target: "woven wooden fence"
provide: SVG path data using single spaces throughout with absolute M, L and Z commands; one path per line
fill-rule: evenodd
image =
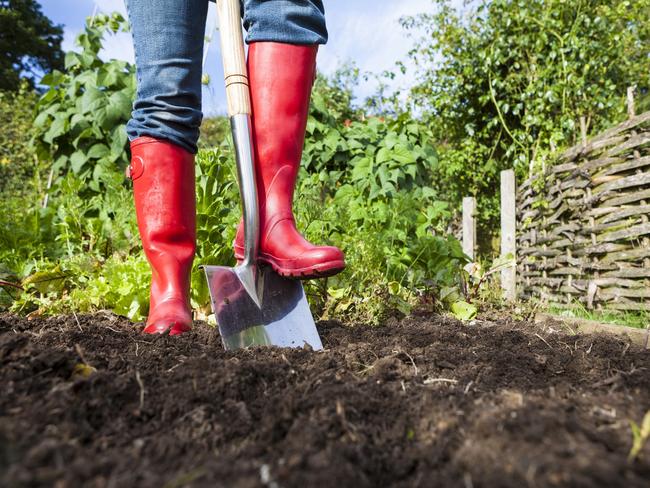
M 528 180 L 519 186 L 517 194 L 517 287 L 519 299 L 538 298 L 550 303 L 565 304 L 580 302 L 588 308 L 650 311 L 650 112 L 646 112 L 581 143 L 562 154 L 558 162 L 544 174 Z

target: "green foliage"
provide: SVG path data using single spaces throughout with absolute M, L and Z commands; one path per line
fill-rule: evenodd
M 235 262 L 232 247 L 237 225 L 240 219 L 239 200 L 233 156 L 225 144 L 210 150 L 200 151 L 197 158 L 196 173 L 197 215 L 197 249 L 192 278 L 192 300 L 194 306 L 207 311 L 210 300 L 204 273 L 198 268 L 202 265 L 224 265 L 233 266 Z
M 299 227 L 312 242 L 337 245 L 347 253 L 348 269 L 340 275 L 307 284 L 307 292 L 317 311 L 375 323 L 394 310 L 405 313 L 427 292 L 438 292 L 443 288 L 459 290 L 460 270 L 466 259 L 457 240 L 443 235 L 451 212 L 434 187 L 434 170 L 438 163 L 429 127 L 404 115 L 389 118 L 365 117 L 351 106 L 351 86 L 358 74 L 347 68 L 330 79 L 320 76 L 315 85 L 300 180 L 295 199 L 295 211 Z M 9 278 L 26 289 L 11 299 L 14 311 L 50 313 L 108 308 L 137 320 L 147 314 L 149 269 L 140 247 L 131 197 L 119 167 L 126 163 L 124 123 L 128 117 L 133 89 L 133 67 L 114 61 L 104 63 L 97 58 L 104 32 L 115 32 L 124 26 L 120 16 L 98 16 L 78 39 L 83 52 L 66 54 L 67 73 L 54 72 L 44 79 L 50 88 L 36 105 L 35 144 L 42 158 L 52 157 L 56 178 L 47 208 L 41 208 L 36 199 L 27 205 L 22 201 L 24 221 L 18 230 L 15 223 L 0 214 L 0 228 L 8 230 L 0 243 L 0 280 Z M 219 118 L 205 121 L 203 147 L 196 160 L 198 250 L 192 276 L 192 304 L 204 314 L 209 311 L 209 295 L 200 264 L 234 265 L 232 244 L 240 214 L 232 150 L 227 140 L 227 119 Z
M 229 121 L 227 117 L 218 116 L 209 118 L 203 120 L 200 129 L 199 147 L 201 148 L 210 149 L 221 145 L 230 133 L 230 128 Z
M 447 203 L 437 199 L 432 180 L 432 169 L 437 161 L 436 152 L 430 144 L 431 135 L 427 127 L 405 115 L 394 119 L 372 118 L 352 121 L 346 117 L 355 117 L 353 110 L 331 106 L 338 100 L 349 104 L 344 95 L 332 96 L 333 91 L 345 92 L 336 79 L 330 80 L 320 77 L 315 88 L 308 125 L 300 187 L 297 192 L 298 224 L 314 242 L 338 245 L 345 251 L 348 268 L 344 273 L 330 279 L 326 284 L 309 286 L 313 297 L 319 296 L 325 310 L 373 321 L 381 319 L 384 312 L 396 308 L 407 311 L 410 303 L 427 290 L 457 284 L 460 268 L 466 259 L 455 239 L 435 236 L 444 232 L 444 223 L 450 215 Z
M 141 317 L 146 311 L 147 301 L 141 298 L 148 274 L 141 271 L 148 268 L 139 246 L 131 194 L 124 186 L 108 187 L 105 196 L 82 197 L 83 182 L 70 173 L 60 184 L 60 191 L 51 198 L 48 206 L 43 208 L 28 195 L 23 200 L 12 199 L 6 213 L 0 216 L 0 278 L 24 286 L 24 292 L 19 295 L 5 287 L 0 297 L 5 299 L 4 307 L 12 305 L 14 310 L 28 312 L 39 309 L 50 314 L 65 310 L 89 310 L 99 308 L 109 308 L 134 318 Z M 133 263 L 140 263 L 137 274 L 129 269 Z M 20 225 L 16 224 L 16 215 L 21 215 Z M 127 288 L 132 290 L 128 295 L 121 295 Z M 132 303 L 137 298 L 139 308 Z
M 628 461 L 634 461 L 641 452 L 644 446 L 650 437 L 650 410 L 646 412 L 640 426 L 633 421 L 630 421 L 630 424 L 633 436 L 633 444 L 628 457 Z
M 646 95 L 650 88 L 650 0 L 611 1 L 607 0 L 479 0 L 466 16 L 454 8 L 450 0 L 437 0 L 438 12 L 403 19 L 403 25 L 409 29 L 419 29 L 425 33 L 411 53 L 421 82 L 411 90 L 415 105 L 433 127 L 436 138 L 441 141 L 440 164 L 434 169 L 438 191 L 457 206 L 463 196 L 478 195 L 482 222 L 494 223 L 498 214 L 498 176 L 502 169 L 515 168 L 520 175 L 543 163 L 553 148 L 571 145 L 579 134 L 576 125 L 581 116 L 585 116 L 590 130 L 597 131 L 624 117 L 626 87 L 636 84 L 639 95 Z
M 65 73 L 55 70 L 44 77 L 40 83 L 49 87 L 36 106 L 37 115 L 34 121 L 36 151 L 42 159 L 51 158 L 56 177 L 70 173 L 74 174 L 85 184 L 84 192 L 103 193 L 107 186 L 114 185 L 123 180 L 123 169 L 128 164 L 126 151 L 127 141 L 125 125 L 130 116 L 135 90 L 134 67 L 125 62 L 116 60 L 104 62 L 98 57 L 104 35 L 109 32 L 114 33 L 127 28 L 126 21 L 118 14 L 107 15 L 101 14 L 87 21 L 85 31 L 75 40 L 82 52 L 67 52 L 65 58 Z
M 55 26 L 42 12 L 39 3 L 35 0 L 0 0 L 0 62 L 0 90 L 18 90 L 21 84 L 21 79 L 28 79 L 31 85 L 43 72 L 61 68 L 63 64 L 63 53 L 60 48 L 63 37 L 63 30 L 61 26 Z
M 35 163 L 35 155 L 29 142 L 33 132 L 32 128 L 33 112 L 37 97 L 35 93 L 30 89 L 27 83 L 22 82 L 17 92 L 0 92 L 0 150 L 0 201 L 5 201 L 26 193 L 31 189 L 34 178 L 42 168 L 40 164 Z
M 570 318 L 584 319 L 599 322 L 636 328 L 643 329 L 647 328 L 650 323 L 650 314 L 646 311 L 634 311 L 602 310 L 590 310 L 586 308 L 584 303 L 575 300 L 571 303 L 562 305 L 545 306 L 545 310 L 549 313 L 563 317 Z
M 76 312 L 89 312 L 107 308 L 118 314 L 126 316 L 134 320 L 143 320 L 148 310 L 150 271 L 148 263 L 142 254 L 126 257 L 115 255 L 106 260 L 98 259 L 88 254 L 82 254 L 59 260 L 55 263 L 43 262 L 37 264 L 39 271 L 28 276 L 22 283 L 25 290 L 12 306 L 15 312 L 33 312 L 49 314 Z
M 344 65 L 334 73 L 331 77 L 327 77 L 319 73 L 316 78 L 313 89 L 311 99 L 311 108 L 310 115 L 318 121 L 332 125 L 332 122 L 340 124 L 348 120 L 360 117 L 361 113 L 353 108 L 353 89 L 358 83 L 359 74 L 358 70 L 351 65 Z
M 18 296 L 15 289 L 2 288 L 3 305 L 27 312 L 35 309 L 53 313 L 63 310 L 89 310 L 93 308 L 109 307 L 134 318 L 141 318 L 146 312 L 146 262 L 141 255 L 130 190 L 126 187 L 122 169 L 126 162 L 126 136 L 123 125 L 129 116 L 134 89 L 133 68 L 117 60 L 104 63 L 98 57 L 103 35 L 124 28 L 125 21 L 116 14 L 111 16 L 97 15 L 77 39 L 82 52 L 66 54 L 66 74 L 55 70 L 46 76 L 42 83 L 50 87 L 35 105 L 35 119 L 25 113 L 33 107 L 33 96 L 23 90 L 12 100 L 2 97 L 1 102 L 12 109 L 7 135 L 13 145 L 8 147 L 8 164 L 3 164 L 3 171 L 8 171 L 23 191 L 2 194 L 3 212 L 0 216 L 0 272 L 5 280 L 23 285 L 24 291 Z M 47 188 L 48 168 L 54 177 L 53 188 Z M 41 205 L 47 193 L 48 205 Z M 29 176 L 34 184 L 22 181 Z M 34 150 L 27 144 L 32 137 Z

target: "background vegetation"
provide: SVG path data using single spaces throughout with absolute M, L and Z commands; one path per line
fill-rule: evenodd
M 22 80 L 26 80 L 32 85 L 45 73 L 55 68 L 60 69 L 63 65 L 63 53 L 61 49 L 63 30 L 61 26 L 55 26 L 42 12 L 40 6 L 36 0 L 0 0 L 0 63 L 0 90 L 18 90 Z
M 501 169 L 513 167 L 522 175 L 552 162 L 552 153 L 575 142 L 577 118 L 587 116 L 592 131 L 622 119 L 626 86 L 635 85 L 643 107 L 649 88 L 649 0 L 620 1 L 498 0 L 473 2 L 464 12 L 453 9 L 450 1 L 436 0 L 437 14 L 403 18 L 403 27 L 415 37 L 410 72 L 401 62 L 395 67 L 417 82 L 400 93 L 387 93 L 384 85 L 368 100 L 356 102 L 351 94 L 360 74 L 350 65 L 330 78 L 319 76 L 315 84 L 296 204 L 298 224 L 313 241 L 342 246 L 350 265 L 342 275 L 308 284 L 307 291 L 317 313 L 378 322 L 388 313 L 406 313 L 417 302 L 450 309 L 463 318 L 471 318 L 477 310 L 472 305 L 482 273 L 467 274 L 461 269 L 467 261 L 456 239 L 449 235 L 463 196 L 474 195 L 479 198 L 481 217 L 491 237 L 498 212 L 498 176 Z M 50 65 L 37 94 L 27 82 L 0 94 L 0 112 L 4 129 L 0 136 L 0 281 L 0 306 L 25 313 L 51 313 L 109 308 L 138 320 L 147 313 L 149 271 L 139 243 L 129 185 L 122 174 L 128 160 L 125 127 L 134 93 L 134 67 L 122 61 L 98 59 L 103 37 L 128 27 L 121 15 L 96 15 L 76 41 L 81 50 L 65 54 L 65 66 Z M 226 119 L 217 118 L 204 121 L 200 153 L 197 159 L 198 249 L 193 278 L 193 305 L 203 314 L 209 313 L 207 292 L 199 264 L 233 264 L 231 244 L 240 214 Z M 494 251 L 488 238 L 483 247 L 483 257 L 490 258 Z
M 625 118 L 625 99 L 627 86 L 636 86 L 637 97 L 644 99 L 650 87 L 650 0 L 590 0 L 479 0 L 468 13 L 454 9 L 450 0 L 435 0 L 438 13 L 418 15 L 403 20 L 403 26 L 418 39 L 410 56 L 416 67 L 417 83 L 411 90 L 412 105 L 433 128 L 439 151 L 439 163 L 434 170 L 439 189 L 447 201 L 457 207 L 463 196 L 478 196 L 480 220 L 486 227 L 481 234 L 487 236 L 498 221 L 499 176 L 500 170 L 514 168 L 521 177 L 545 164 L 551 164 L 550 157 L 557 149 L 573 145 L 579 135 L 579 117 L 586 117 L 588 131 L 595 133 Z M 490 252 L 488 242 L 483 244 L 483 252 Z

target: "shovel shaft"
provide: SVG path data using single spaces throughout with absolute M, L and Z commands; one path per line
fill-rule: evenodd
M 220 29 L 221 49 L 229 113 L 235 152 L 244 221 L 244 232 L 245 248 L 243 266 L 251 268 L 252 275 L 256 275 L 256 263 L 259 241 L 259 216 L 252 136 L 250 94 L 241 23 L 240 6 L 239 0 L 217 0 L 217 5 Z
M 259 243 L 259 222 L 258 199 L 254 166 L 254 155 L 252 147 L 251 115 L 243 114 L 232 115 L 230 119 L 235 151 L 242 208 L 244 219 L 244 261 L 241 265 L 255 269 Z
M 241 19 L 240 5 L 239 0 L 217 0 L 217 5 L 221 45 L 221 50 L 226 90 L 228 109 L 228 115 L 232 116 L 240 114 L 251 114 L 251 108 L 248 75 L 245 56 Z

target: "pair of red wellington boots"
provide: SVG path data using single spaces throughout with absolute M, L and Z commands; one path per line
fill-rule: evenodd
M 269 265 L 281 275 L 301 279 L 325 277 L 338 273 L 345 267 L 344 255 L 337 247 L 316 246 L 307 241 L 296 229 L 292 209 L 293 194 L 300 163 L 308 113 L 309 99 L 315 73 L 316 46 L 302 46 L 266 42 L 250 44 L 248 59 L 260 218 L 260 261 Z M 189 297 L 191 268 L 196 246 L 196 215 L 194 167 L 194 155 L 171 143 L 149 137 L 141 137 L 131 142 L 132 159 L 128 172 L 133 183 L 137 219 L 144 250 L 152 270 L 150 311 L 144 332 L 180 334 L 191 329 L 192 319 Z M 243 227 L 240 223 L 234 245 L 235 257 L 243 260 Z

